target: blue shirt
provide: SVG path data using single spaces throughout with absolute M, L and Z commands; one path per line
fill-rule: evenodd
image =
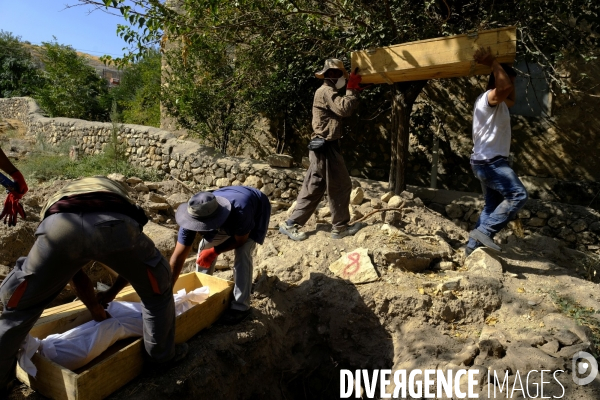
M 216 230 L 208 232 L 202 232 L 204 238 L 207 242 L 211 242 L 219 230 L 230 236 L 243 236 L 249 233 L 249 238 L 259 244 L 263 243 L 267 233 L 271 210 L 271 206 L 267 197 L 257 189 L 251 187 L 241 186 L 232 186 L 219 189 L 213 192 L 214 195 L 226 198 L 231 204 L 231 210 L 229 215 L 225 222 Z M 186 246 L 192 246 L 197 232 L 180 227 L 178 234 L 178 242 Z

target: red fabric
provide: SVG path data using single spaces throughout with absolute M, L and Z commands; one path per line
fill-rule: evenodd
M 7 308 L 16 308 L 18 305 L 22 297 L 26 290 L 28 283 L 27 279 L 26 279 L 22 282 L 21 282 L 11 296 L 11 297 L 7 304 Z
M 153 273 L 152 272 L 150 267 L 148 267 L 147 270 L 148 277 L 150 281 L 153 291 L 156 294 L 161 294 L 158 283 Z
M 347 89 L 356 90 L 360 90 L 360 86 L 359 85 L 362 79 L 361 75 L 357 74 L 359 73 L 352 72 L 349 76 L 347 87 Z
M 218 254 L 214 247 L 212 248 L 201 251 L 196 263 L 201 267 L 207 269 L 211 266 L 218 256 Z

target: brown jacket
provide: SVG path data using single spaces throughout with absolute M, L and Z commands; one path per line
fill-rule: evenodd
M 313 104 L 313 118 L 312 122 L 313 132 L 312 138 L 318 136 L 330 141 L 338 139 L 342 136 L 342 118 L 349 117 L 353 112 L 359 103 L 358 91 L 352 90 L 347 90 L 345 96 L 341 96 L 333 83 L 326 79 L 322 86 L 316 91 Z

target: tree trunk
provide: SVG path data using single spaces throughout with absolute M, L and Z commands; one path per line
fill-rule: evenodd
M 409 141 L 409 134 L 410 118 L 413 106 L 416 99 L 426 84 L 427 80 L 422 81 L 402 82 L 394 84 L 392 91 L 393 97 L 392 101 L 391 156 L 391 165 L 389 177 L 389 190 L 398 194 L 406 189 L 406 169 L 408 157 Z

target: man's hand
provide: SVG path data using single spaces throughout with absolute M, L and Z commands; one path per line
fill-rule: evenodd
M 480 48 L 476 50 L 473 57 L 474 59 L 477 63 L 485 65 L 491 67 L 496 58 L 491 54 L 491 50 L 488 46 L 487 50 L 486 48 Z
M 360 85 L 360 83 L 362 79 L 361 75 L 358 74 L 358 67 L 356 67 L 354 71 L 350 73 L 347 85 L 347 89 L 352 90 L 361 90 Z
M 89 309 L 93 319 L 97 322 L 100 322 L 112 317 L 110 315 L 100 304 L 97 305 Z
M 209 269 L 214 261 L 215 261 L 219 254 L 215 249 L 214 247 L 212 248 L 201 251 L 200 255 L 198 257 L 196 262 L 198 266 L 205 269 Z
M 17 222 L 18 214 L 25 220 L 26 215 L 22 206 L 19 201 L 22 196 L 14 192 L 10 192 L 6 198 L 2 212 L 0 214 L 0 220 L 3 220 L 4 224 L 8 224 L 10 226 L 15 226 Z
M 109 290 L 103 291 L 96 293 L 96 298 L 98 302 L 101 306 L 106 308 L 108 305 L 108 303 L 112 302 L 118 293 L 118 292 L 113 293 L 110 289 Z

